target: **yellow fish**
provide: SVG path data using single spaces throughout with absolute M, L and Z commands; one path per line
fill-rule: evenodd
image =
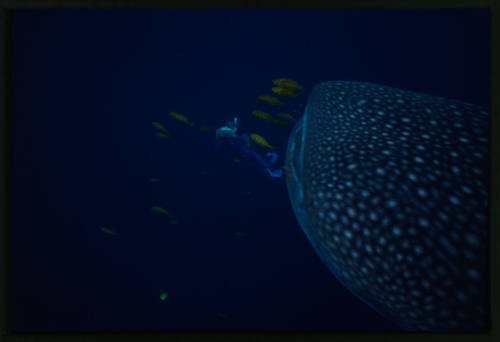
M 283 97 L 288 97 L 293 98 L 297 97 L 297 94 L 294 93 L 293 89 L 280 87 L 274 87 L 270 90 L 272 90 L 272 92 Z
M 272 81 L 274 85 L 275 85 L 279 87 L 292 89 L 303 90 L 305 89 L 301 86 L 295 81 L 290 79 L 284 78 L 279 78 L 281 79 L 276 79 Z
M 100 230 L 107 234 L 113 235 L 117 235 L 118 234 L 105 227 L 101 226 L 98 228 L 102 229 Z
M 283 169 L 287 171 L 290 171 L 290 168 L 288 166 L 284 165 L 283 164 L 282 169 Z
M 285 174 L 285 177 L 289 180 L 293 179 L 294 177 L 294 175 L 289 173 Z
M 233 235 L 235 236 L 242 237 L 247 235 L 247 233 L 243 232 L 235 232 Z
M 158 178 L 151 178 L 148 180 L 152 183 L 158 182 L 161 180 Z
M 166 133 L 169 133 L 167 129 L 160 123 L 158 122 L 152 122 L 152 125 L 156 128 Z
M 151 209 L 151 211 L 161 213 L 171 217 L 173 217 L 173 216 L 169 211 L 162 208 L 158 206 L 153 206 Z
M 200 131 L 207 131 L 211 130 L 211 127 L 209 126 L 201 126 L 200 129 Z
M 257 144 L 260 146 L 271 149 L 274 149 L 274 147 L 268 143 L 266 139 L 261 136 L 257 134 L 250 134 L 250 138 Z
M 253 115 L 258 118 L 269 122 L 274 121 L 274 119 L 269 113 L 257 110 L 256 110 L 252 112 Z
M 264 102 L 269 103 L 275 105 L 277 105 L 281 106 L 285 104 L 285 103 L 272 96 L 262 95 L 257 97 L 259 98 L 258 99 Z
M 177 220 L 174 219 L 169 222 L 170 224 L 174 224 L 175 225 L 179 223 Z
M 166 293 L 162 293 L 160 296 L 160 298 L 163 302 L 164 301 L 168 298 L 168 293 L 164 292 Z
M 214 173 L 213 171 L 209 170 L 204 170 L 203 172 L 202 170 L 202 175 L 213 175 Z
M 279 117 L 283 119 L 292 121 L 296 121 L 296 118 L 291 115 L 287 113 L 279 112 L 281 113 L 275 114 Z
M 281 127 L 288 128 L 292 127 L 287 123 L 279 120 L 276 120 L 274 121 L 276 125 L 280 126 Z
M 171 137 L 172 136 L 159 132 L 158 131 L 155 135 L 160 138 L 165 139 L 170 139 Z
M 175 112 L 170 112 L 170 116 L 177 120 L 187 124 L 187 125 L 191 126 L 195 125 L 187 119 L 187 117 L 179 113 Z
M 234 161 L 233 159 L 234 163 L 239 163 L 242 161 L 239 159 L 234 159 Z

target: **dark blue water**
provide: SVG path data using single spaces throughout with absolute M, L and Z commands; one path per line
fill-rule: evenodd
M 293 215 L 284 181 L 272 181 L 241 164 L 234 163 L 232 156 L 214 151 L 214 133 L 199 131 L 201 125 L 217 126 L 237 115 L 243 129 L 263 135 L 281 154 L 281 165 L 289 130 L 255 118 L 250 112 L 257 109 L 275 113 L 279 110 L 256 99 L 260 95 L 271 95 L 272 79 L 283 77 L 293 78 L 306 87 L 306 92 L 283 109 L 299 114 L 311 88 L 321 81 L 352 80 L 375 83 L 489 106 L 489 11 L 481 10 L 258 11 L 254 10 L 15 10 L 12 20 L 11 296 L 11 324 L 15 330 L 123 330 L 200 329 L 385 330 L 397 328 L 343 288 L 317 257 Z M 152 122 L 159 121 L 172 132 L 172 140 L 157 139 Z M 173 213 L 180 223 L 173 226 L 167 216 L 151 212 L 151 206 L 162 206 Z M 195 124 L 192 128 L 168 116 L 171 111 L 183 113 Z M 102 225 L 117 233 L 116 237 L 100 231 Z M 161 178 L 159 183 L 149 183 L 149 177 Z M 166 301 L 159 299 L 162 292 L 169 293 Z M 234 232 L 245 232 L 247 236 L 234 236 Z

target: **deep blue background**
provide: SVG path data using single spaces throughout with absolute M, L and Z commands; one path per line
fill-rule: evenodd
M 367 10 L 309 11 L 243 10 L 15 10 L 12 19 L 12 154 L 11 169 L 12 325 L 18 330 L 185 329 L 333 329 L 352 330 L 395 329 L 392 325 L 342 287 L 319 260 L 294 217 L 284 182 L 273 182 L 222 154 L 215 154 L 213 132 L 200 132 L 200 125 L 217 125 L 237 114 L 244 129 L 263 135 L 283 154 L 289 130 L 256 119 L 250 111 L 258 109 L 276 113 L 276 109 L 257 100 L 257 95 L 271 94 L 272 78 L 291 77 L 309 89 L 321 81 L 352 80 L 371 82 L 489 106 L 489 12 L 485 10 Z M 159 121 L 172 131 L 173 140 L 157 140 L 151 121 Z M 164 206 L 178 217 L 180 225 L 168 225 L 169 218 L 150 211 L 152 205 Z M 192 128 L 167 116 L 170 111 L 182 112 L 196 125 Z M 292 104 L 287 110 L 299 112 L 308 92 Z M 117 237 L 102 233 L 99 224 L 118 232 Z M 247 232 L 246 237 L 233 237 L 235 231 Z M 149 176 L 162 179 L 159 183 L 148 183 Z M 163 291 L 170 295 L 164 303 L 159 296 Z M 212 176 L 201 175 L 203 169 L 215 172 Z

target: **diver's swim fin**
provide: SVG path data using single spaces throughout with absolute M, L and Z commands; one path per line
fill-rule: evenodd
M 271 169 L 266 169 L 268 173 L 271 178 L 281 178 L 283 175 L 283 170 L 279 169 L 278 169 L 274 171 L 269 170 Z

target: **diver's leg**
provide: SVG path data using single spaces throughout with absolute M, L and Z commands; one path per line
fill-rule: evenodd
M 271 164 L 275 163 L 279 156 L 277 153 L 271 152 L 267 152 L 266 155 L 268 157 Z
M 256 152 L 250 149 L 246 149 L 241 155 L 242 158 L 246 164 L 257 170 L 261 173 L 267 174 L 266 168 L 267 170 L 271 165 L 270 163 Z
M 271 170 L 271 163 L 256 152 L 251 149 L 246 149 L 242 155 L 245 162 L 250 165 L 254 168 L 261 173 L 267 173 L 270 178 L 280 178 L 283 176 L 283 172 L 281 169 Z M 272 155 L 276 155 L 273 159 L 275 162 L 278 154 L 274 153 L 271 153 Z M 265 155 L 269 157 L 268 153 Z

